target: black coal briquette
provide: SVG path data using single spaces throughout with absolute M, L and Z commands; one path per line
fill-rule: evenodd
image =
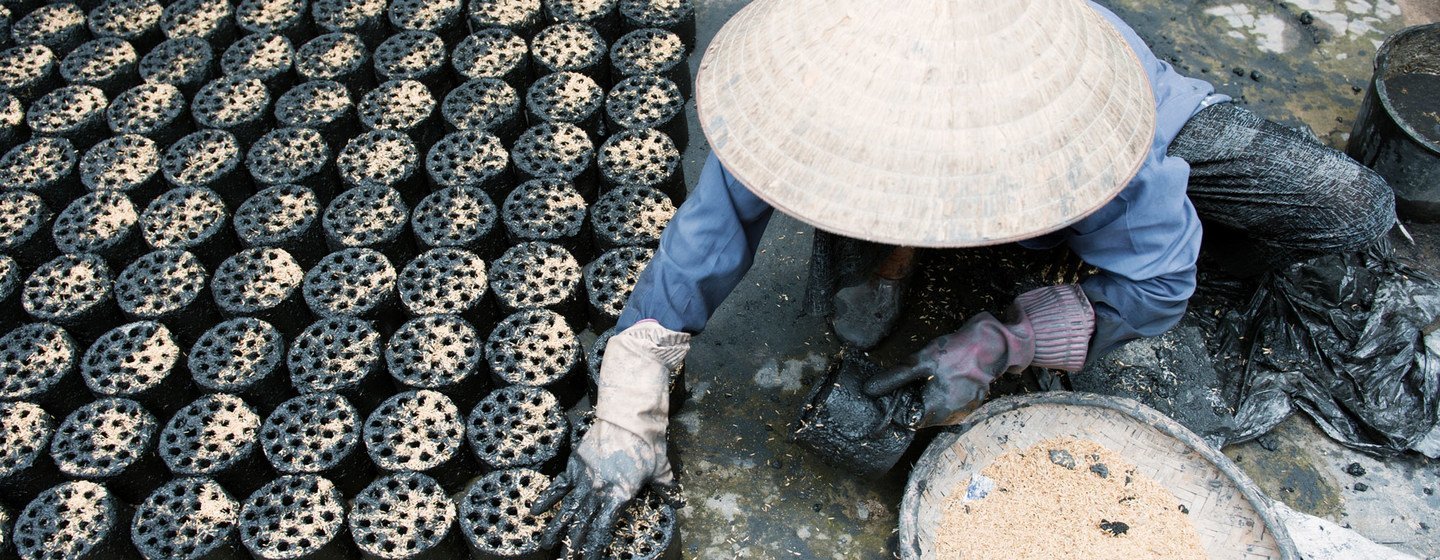
M 605 92 L 592 78 L 573 72 L 557 72 L 537 79 L 528 90 L 526 100 L 526 110 L 530 123 L 567 123 L 579 126 L 596 139 L 601 137 L 603 130 L 600 110 L 604 102 Z
M 139 66 L 139 74 L 141 79 L 149 83 L 173 85 L 188 96 L 193 96 L 199 88 L 215 75 L 217 63 L 211 45 L 202 38 L 196 37 L 183 37 L 165 40 L 140 59 Z
M 584 281 L 588 298 L 591 325 L 598 330 L 607 329 L 615 325 L 637 283 L 640 275 L 649 264 L 655 254 L 653 249 L 638 247 L 621 247 L 607 252 L 584 268 Z
M 693 47 L 696 39 L 696 14 L 693 0 L 620 0 L 619 9 L 622 21 L 622 28 L 629 30 L 648 28 L 662 29 L 675 33 L 688 45 Z
M 472 557 L 487 560 L 499 559 L 524 560 L 549 558 L 549 551 L 541 550 L 541 540 L 546 528 L 554 517 L 554 509 L 535 515 L 529 512 L 552 481 L 549 477 L 534 470 L 522 468 L 491 473 L 475 481 L 458 500 L 460 529 L 472 550 Z
M 560 23 L 578 23 L 587 25 L 595 29 L 608 40 L 613 40 L 620 35 L 620 23 L 617 0 L 542 0 L 542 8 L 549 21 Z
M 615 85 L 607 95 L 605 103 L 606 128 L 612 135 L 622 130 L 650 128 L 656 129 L 671 137 L 679 151 L 683 152 L 688 144 L 689 135 L 685 113 L 686 100 L 679 88 L 672 80 L 647 74 L 627 78 Z
M 490 274 L 491 288 L 502 313 L 512 313 L 519 309 L 548 308 L 558 311 L 577 325 L 582 325 L 585 317 L 584 306 L 580 299 L 581 265 L 569 251 L 558 245 L 545 242 L 525 242 L 512 247 L 492 263 Z
M 470 0 L 468 8 L 468 17 L 471 29 L 477 31 L 490 28 L 503 28 L 511 30 L 523 37 L 531 37 L 540 29 L 542 22 L 540 0 Z
M 547 390 L 535 387 L 510 386 L 496 389 L 479 402 L 471 412 L 466 421 L 466 436 L 476 457 L 489 469 L 500 470 L 522 467 L 534 468 L 543 472 L 552 472 L 561 466 L 568 444 L 568 424 L 564 411 L 556 397 Z
M 76 168 L 79 157 L 79 153 L 70 141 L 64 138 L 39 137 L 13 147 L 0 158 L 0 185 L 4 185 L 7 190 L 26 190 L 38 194 L 50 208 L 62 208 L 83 192 Z
M 251 316 L 269 322 L 289 335 L 299 331 L 306 323 L 308 314 L 301 301 L 300 287 L 305 271 L 285 249 L 270 247 L 256 247 L 237 252 L 217 267 L 211 282 L 212 296 L 221 312 L 227 317 Z
M 387 0 L 314 0 L 310 3 L 312 18 L 319 31 L 326 33 L 347 33 L 357 35 L 369 45 L 378 45 L 389 31 L 386 25 L 386 14 Z
M 56 89 L 40 97 L 27 109 L 26 124 L 36 136 L 67 138 L 77 150 L 85 150 L 108 135 L 105 119 L 105 111 L 108 106 L 108 100 L 103 91 L 96 87 L 87 85 L 73 85 Z
M 60 75 L 67 82 L 74 85 L 90 85 L 98 87 L 108 96 L 113 96 L 136 84 L 138 80 L 137 68 L 138 56 L 133 46 L 121 39 L 110 37 L 104 37 L 86 42 L 64 56 L 60 66 Z
M 354 104 L 346 87 L 337 82 L 328 80 L 313 80 L 296 85 L 277 99 L 274 110 L 277 124 L 283 127 L 303 127 L 319 130 L 324 138 L 337 139 L 353 137 L 359 130 Z
M 177 86 L 165 83 L 147 83 L 129 89 L 117 96 L 106 110 L 107 121 L 112 132 L 121 135 L 146 136 L 153 144 L 152 148 L 158 151 L 161 147 L 167 147 L 191 131 L 193 126 L 186 113 L 186 99 Z
M 325 252 L 323 248 L 323 238 L 318 224 L 321 211 L 317 195 L 310 189 L 297 185 L 278 185 L 263 190 L 246 200 L 236 211 L 233 221 L 236 233 L 242 245 L 253 248 L 266 246 L 284 249 L 303 266 L 312 266 Z
M 480 335 L 472 325 L 455 315 L 430 315 L 406 321 L 390 338 L 385 353 L 387 368 L 393 378 L 405 387 L 439 390 L 454 396 L 464 404 L 472 404 L 486 388 L 485 376 L 479 371 L 482 360 Z
M 158 414 L 170 414 L 198 393 L 180 367 L 180 359 L 183 352 L 169 328 L 159 322 L 141 321 L 122 325 L 106 332 L 90 345 L 80 360 L 80 374 L 91 392 L 101 397 L 122 397 L 136 401 Z
M 194 38 L 202 40 L 210 44 L 222 45 L 230 42 L 235 34 L 235 16 L 232 4 L 227 0 L 178 0 L 166 6 L 162 13 L 160 25 L 162 31 L 168 39 Z
M 22 140 L 26 135 L 24 119 L 24 108 L 16 97 L 8 93 L 0 93 L 0 151 L 7 151 Z
M 16 46 L 0 52 L 0 90 L 11 94 L 27 105 L 60 85 L 58 74 L 59 59 L 50 48 L 38 44 Z
M 221 196 L 223 200 L 237 204 L 249 196 L 251 187 L 241 168 L 242 144 L 232 133 L 216 129 L 203 129 L 185 136 L 165 150 L 161 158 L 161 170 L 164 177 L 169 183 L 177 187 L 192 188 L 208 187 Z
M 40 6 L 14 22 L 11 27 L 11 35 L 16 45 L 40 44 L 58 53 L 70 52 L 90 37 L 86 25 L 86 13 L 74 3 L 66 2 L 54 2 Z
M 425 166 L 431 184 L 438 190 L 452 187 L 465 186 L 480 188 L 495 196 L 503 196 L 513 184 L 510 172 L 509 155 L 498 136 L 478 130 L 463 130 L 447 134 L 432 146 L 427 155 Z
M 275 34 L 259 34 L 257 35 L 246 35 L 228 47 L 222 55 L 220 63 L 222 72 L 229 76 L 258 79 L 272 91 L 282 91 L 289 88 L 294 82 L 295 47 L 288 38 Z
M 418 149 L 423 149 L 433 142 L 438 127 L 433 126 L 438 103 L 426 85 L 416 80 L 395 80 L 385 82 L 363 95 L 356 108 L 361 124 L 369 130 L 392 130 L 404 133 L 416 143 Z
M 526 39 L 509 29 L 497 28 L 480 29 L 467 37 L 454 49 L 450 63 L 462 79 L 496 78 L 503 80 L 518 91 L 524 90 L 530 81 L 531 54 Z
M 189 350 L 187 362 L 192 378 L 202 391 L 235 394 L 265 409 L 271 409 L 281 401 L 288 392 L 288 381 L 284 374 L 285 339 L 279 330 L 270 323 L 255 318 L 243 317 L 221 322 L 207 330 Z
M 348 396 L 351 400 L 364 399 L 360 404 L 365 409 L 370 409 L 392 390 L 391 385 L 383 379 L 382 337 L 371 322 L 349 317 L 337 317 L 315 322 L 294 338 L 287 356 L 291 385 L 302 394 L 333 392 Z
M 476 254 L 462 249 L 442 247 L 421 254 L 404 266 L 398 277 L 397 288 L 401 302 L 412 317 L 443 314 L 458 315 L 473 324 L 487 324 L 491 319 L 491 306 L 487 297 L 488 287 L 485 262 Z
M 332 164 L 331 152 L 320 131 L 309 128 L 280 128 L 268 132 L 253 144 L 245 155 L 247 167 L 256 184 L 266 186 L 293 183 L 312 185 L 321 192 L 335 192 L 337 179 Z
M 120 497 L 132 503 L 140 501 L 163 482 L 165 473 L 154 452 L 155 437 L 159 430 L 156 418 L 135 401 L 121 398 L 108 398 L 98 400 L 76 409 L 59 426 L 50 444 L 50 454 L 60 471 L 68 477 L 102 482 Z
M 227 394 L 215 394 L 202 397 L 181 408 L 166 424 L 160 434 L 157 446 L 159 455 L 171 472 L 179 476 L 205 476 L 218 480 L 228 489 L 243 493 L 251 492 L 269 480 L 270 474 L 267 461 L 259 449 L 260 416 L 243 399 Z
M 527 309 L 514 314 L 499 323 L 486 340 L 484 353 L 492 375 L 497 381 L 497 385 L 518 385 L 547 388 L 568 405 L 578 400 L 586 385 L 581 346 L 569 323 L 559 315 L 549 310 Z
M 437 478 L 444 485 L 457 489 L 475 474 L 475 465 L 465 457 L 464 448 L 465 429 L 461 422 L 460 412 L 450 398 L 436 391 L 420 390 L 399 393 L 385 400 L 367 419 L 362 432 L 370 459 L 383 470 L 425 472 Z
M 281 476 L 249 496 L 242 508 L 240 516 L 240 533 L 242 541 L 255 558 L 263 560 L 280 560 L 343 557 L 351 555 L 351 544 L 345 533 L 345 500 L 340 490 L 327 478 L 311 475 Z
M 21 190 L 0 190 L 0 250 L 14 257 L 23 268 L 30 269 L 54 257 L 56 250 L 50 236 L 45 235 L 44 230 L 50 224 L 53 214 L 41 197 L 32 192 Z M 4 177 L 4 172 L 0 169 L 0 177 Z
M 478 78 L 464 83 L 447 94 L 441 106 L 441 113 L 449 130 L 475 130 L 489 132 L 501 138 L 503 142 L 513 145 L 514 141 L 522 131 L 524 121 L 520 108 L 520 98 L 513 87 L 498 78 Z
M 417 182 L 416 169 L 420 153 L 413 140 L 404 133 L 394 130 L 371 130 L 351 139 L 339 153 L 336 160 L 338 170 L 345 185 L 353 187 L 390 187 L 410 191 Z
M 673 199 L 682 202 L 686 194 L 686 187 L 680 163 L 682 155 L 669 137 L 653 129 L 633 129 L 619 132 L 606 140 L 599 150 L 597 163 L 602 183 L 607 190 L 625 186 L 642 186 L 657 189 Z
M 383 81 L 400 80 L 415 80 L 438 90 L 446 90 L 445 75 L 447 51 L 444 41 L 434 33 L 423 31 L 403 31 L 390 36 L 375 49 L 373 57 L 374 68 L 377 78 Z M 397 5 L 392 3 L 391 9 Z
M 349 89 L 353 95 L 360 95 L 374 87 L 375 79 L 372 69 L 370 50 L 359 36 L 349 33 L 332 33 L 319 36 L 303 44 L 297 51 L 295 69 L 302 80 L 328 80 L 336 82 Z
M 57 216 L 52 227 L 52 235 L 58 249 L 65 253 L 92 253 L 103 257 L 114 267 L 124 266 L 145 251 L 137 226 L 139 212 L 124 193 L 118 190 L 102 189 L 87 194 L 77 199 Z
M 380 252 L 393 262 L 405 262 L 413 252 L 410 238 L 404 235 L 409 215 L 409 209 L 396 189 L 380 186 L 352 188 L 335 197 L 322 213 L 322 227 L 328 248 L 335 251 L 356 248 L 369 248 Z
M 587 204 L 582 195 L 573 185 L 563 180 L 551 178 L 534 180 L 521 184 L 505 200 L 501 213 L 510 241 L 517 244 L 529 241 L 544 241 L 563 246 L 578 258 L 586 258 L 590 253 L 592 245 L 587 225 Z
M 677 210 L 670 198 L 657 190 L 648 187 L 634 186 L 621 186 L 603 194 L 590 211 L 596 243 L 602 251 L 624 246 L 658 247 L 661 235 Z
M 308 13 L 306 0 L 241 0 L 235 4 L 235 21 L 240 30 L 252 34 L 265 34 L 270 33 L 282 35 L 295 42 L 301 42 L 313 35 Z
M 216 318 L 212 302 L 203 292 L 208 275 L 205 268 L 193 254 L 182 250 L 168 249 L 149 253 L 135 260 L 117 276 L 114 285 L 115 298 L 122 311 L 131 319 L 162 321 L 175 325 L 177 337 L 184 341 L 193 341 L 201 334 L 201 330 L 214 323 Z
M 199 127 L 224 130 L 234 134 L 243 145 L 251 143 L 269 129 L 271 118 L 270 106 L 271 97 L 264 83 L 258 79 L 233 76 L 222 76 L 202 86 L 193 99 L 191 105 L 192 118 Z
M 569 71 L 587 75 L 603 87 L 608 87 L 611 83 L 606 57 L 609 46 L 602 34 L 593 27 L 583 23 L 569 22 L 552 25 L 537 33 L 531 43 L 531 53 L 534 64 L 533 74 L 538 77 L 549 73 Z
M 286 401 L 276 408 L 264 422 L 260 434 L 263 452 L 277 471 L 290 474 L 321 474 L 347 487 L 347 492 L 354 492 L 366 485 L 373 468 L 361 445 L 361 414 L 348 400 L 334 393 L 315 393 L 296 397 Z
M 122 503 L 104 486 L 87 480 L 62 483 L 46 490 L 27 505 L 16 519 L 13 535 L 16 550 L 20 557 L 28 559 L 129 558 L 134 554 L 124 533 Z
M 681 37 L 672 32 L 661 29 L 639 29 L 622 36 L 611 48 L 609 54 L 611 73 L 616 80 L 645 74 L 661 76 L 676 83 L 684 97 L 689 98 L 693 93 L 693 81 L 689 73 L 688 49 Z
M 594 181 L 596 149 L 591 139 L 583 129 L 571 124 L 542 123 L 527 130 L 516 142 L 511 152 L 511 156 L 520 179 L 525 180 L 554 177 L 570 181 L 584 192 Z
M 659 560 L 663 558 L 679 558 L 678 550 L 672 550 L 677 543 L 675 537 L 678 531 L 678 519 L 674 508 L 659 492 L 647 488 L 622 511 L 613 531 L 611 541 L 603 553 L 604 560 Z
M 199 560 L 207 558 L 230 558 L 240 555 L 235 532 L 239 517 L 240 505 L 220 484 L 208 478 L 188 477 L 170 481 L 160 487 L 137 506 L 131 525 L 130 537 L 137 551 L 147 560 Z
M 80 358 L 80 351 L 71 337 L 63 328 L 49 323 L 30 323 L 11 330 L 0 338 L 0 399 L 8 401 L 29 401 L 59 412 L 71 410 L 85 398 L 77 369 Z
M 81 181 L 90 191 L 114 191 L 127 195 L 132 201 L 142 205 L 147 204 L 163 191 L 164 187 L 160 172 L 160 150 L 153 140 L 137 134 L 122 134 L 105 140 L 95 145 L 79 161 L 79 173 Z
M 355 497 L 348 519 L 351 536 L 364 555 L 384 560 L 417 560 L 459 558 L 464 555 L 452 530 L 456 517 L 456 507 L 444 488 L 430 476 L 412 472 L 401 472 L 378 478 Z
M 396 272 L 386 256 L 372 249 L 352 248 L 334 252 L 321 259 L 317 265 L 306 273 L 302 285 L 305 300 L 316 317 L 327 318 L 342 316 L 352 316 L 373 319 L 391 319 L 396 304 L 395 288 Z
M 392 28 L 399 32 L 421 31 L 433 34 L 444 40 L 447 45 L 454 45 L 466 34 L 467 24 L 464 14 L 464 0 L 392 0 L 387 9 L 387 15 Z
M 110 269 L 100 257 L 88 254 L 60 256 L 40 266 L 26 279 L 21 296 L 22 307 L 31 316 L 40 321 L 52 322 L 69 329 L 72 335 L 82 341 L 87 341 L 117 323 L 118 315 L 114 304 Z
M 87 14 L 87 24 L 93 36 L 100 38 L 111 37 L 127 41 L 133 45 L 137 52 L 146 52 L 159 43 L 163 35 L 159 25 L 163 10 L 162 4 L 157 0 L 105 0 Z
M 416 206 L 412 215 L 412 232 L 422 248 L 453 247 L 469 250 L 484 258 L 491 258 L 500 252 L 501 245 L 498 224 L 498 211 L 492 200 L 483 190 L 470 187 L 456 187 L 438 191 L 427 196 Z
M 219 194 L 207 188 L 193 187 L 177 187 L 166 192 L 150 203 L 140 216 L 139 226 L 143 237 L 153 249 L 184 249 L 194 254 L 208 267 L 215 267 L 236 250 L 238 245 L 230 228 L 226 203 Z
M 20 267 L 14 259 L 7 255 L 0 255 L 0 331 L 8 332 L 23 320 L 23 315 L 19 302 L 21 275 Z
M 11 503 L 26 503 L 48 488 L 63 481 L 61 475 L 52 462 L 44 458 L 55 429 L 54 419 L 39 406 L 29 402 L 0 402 L 0 497 Z

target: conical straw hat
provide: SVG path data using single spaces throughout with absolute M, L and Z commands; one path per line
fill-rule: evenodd
M 877 242 L 924 247 L 959 247 L 987 245 L 1030 238 L 1074 223 L 1109 202 L 1135 175 L 1153 140 L 1155 104 L 1144 69 L 1119 32 L 1082 0 L 756 0 L 727 22 L 704 55 L 697 81 L 697 101 L 703 129 L 719 159 L 738 180 L 776 208 L 829 232 Z

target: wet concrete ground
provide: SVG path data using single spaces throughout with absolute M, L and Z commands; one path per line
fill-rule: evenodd
M 898 474 L 876 482 L 862 481 L 822 463 L 785 440 L 808 389 L 840 347 L 823 320 L 803 315 L 802 303 L 812 236 L 810 227 L 778 214 L 771 224 L 754 268 L 695 343 L 686 368 L 694 396 L 672 424 L 688 506 L 681 513 L 684 558 L 889 558 L 904 479 Z M 1440 18 L 1440 0 L 1231 0 L 1207 1 L 1111 0 L 1103 2 L 1133 24 L 1159 55 L 1189 74 L 1207 79 L 1257 113 L 1294 126 L 1305 125 L 1333 146 L 1343 147 L 1368 80 L 1374 52 L 1384 37 L 1408 24 Z M 1404 552 L 1424 557 L 1440 555 L 1440 463 L 1416 457 L 1380 462 L 1348 451 L 1330 441 L 1303 418 L 1292 418 L 1267 438 L 1225 450 L 1272 496 L 1296 509 L 1330 519 Z M 725 20 L 745 4 L 746 0 L 698 0 L 701 51 Z M 922 344 L 930 333 L 920 324 L 887 346 L 897 356 Z M 687 176 L 696 177 L 708 149 L 697 134 L 687 157 Z M 1357 477 L 1344 472 L 1351 463 L 1359 463 L 1366 474 Z

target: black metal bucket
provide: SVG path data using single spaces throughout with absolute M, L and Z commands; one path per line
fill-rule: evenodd
M 1350 138 L 1347 153 L 1385 178 L 1395 191 L 1398 211 L 1404 218 L 1428 222 L 1440 222 L 1440 115 L 1432 110 L 1407 119 L 1397 100 L 1403 99 L 1430 100 L 1440 99 L 1440 77 L 1426 80 L 1428 91 L 1405 91 L 1394 84 L 1395 79 L 1417 75 L 1440 76 L 1440 23 L 1407 28 L 1390 37 L 1377 52 L 1373 77 Z

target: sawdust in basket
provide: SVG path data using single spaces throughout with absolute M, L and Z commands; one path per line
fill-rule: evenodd
M 946 502 L 936 537 L 937 558 L 973 560 L 994 559 L 1206 559 L 1197 531 L 1188 519 L 1188 510 L 1160 484 L 1136 471 L 1135 466 L 1097 443 L 1069 438 L 1054 438 L 1021 451 L 1007 452 L 969 481 L 967 491 L 954 493 Z

